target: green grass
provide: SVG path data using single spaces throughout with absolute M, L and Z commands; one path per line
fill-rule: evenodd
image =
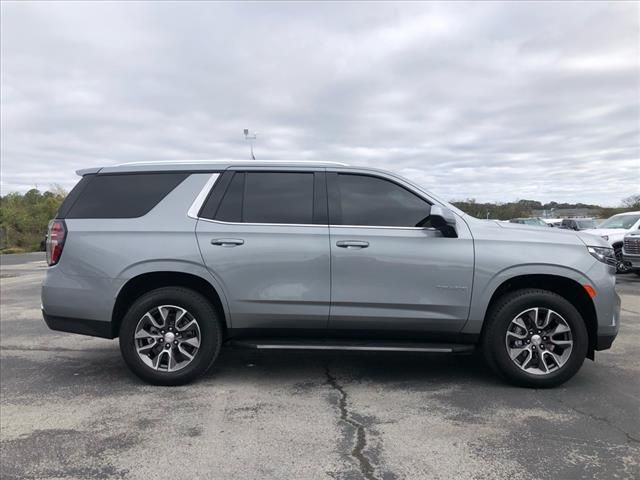
M 0 255 L 5 254 L 15 254 L 24 253 L 35 252 L 39 251 L 39 247 L 38 249 L 31 249 L 20 247 L 7 247 L 9 248 L 0 249 Z

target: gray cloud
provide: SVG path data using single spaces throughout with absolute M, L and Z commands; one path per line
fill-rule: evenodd
M 259 131 L 256 151 L 259 158 L 332 160 L 392 169 L 419 182 L 445 198 L 511 201 L 520 198 L 612 204 L 640 190 L 640 8 L 638 3 L 370 3 L 68 3 L 2 2 L 1 76 L 2 192 L 60 183 L 68 189 L 75 182 L 74 169 L 129 161 L 206 158 L 247 158 L 248 148 L 240 134 L 245 126 Z

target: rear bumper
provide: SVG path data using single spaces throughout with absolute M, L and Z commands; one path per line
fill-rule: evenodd
M 603 350 L 610 349 L 616 336 L 616 334 L 612 334 L 614 335 L 599 335 L 598 334 L 596 343 L 595 350 L 599 351 Z
M 98 337 L 112 339 L 117 336 L 114 331 L 112 323 L 100 321 L 48 315 L 43 310 L 42 313 L 46 325 L 52 330 Z
M 51 327 L 52 329 L 92 335 L 94 331 L 101 332 L 110 327 L 116 295 L 120 283 L 112 279 L 101 277 L 69 275 L 57 265 L 47 269 L 41 290 L 41 301 L 43 312 L 46 312 L 46 317 L 51 317 L 56 325 L 62 324 L 61 328 Z M 96 327 L 85 327 L 88 325 L 95 325 Z M 67 324 L 71 330 L 67 330 Z

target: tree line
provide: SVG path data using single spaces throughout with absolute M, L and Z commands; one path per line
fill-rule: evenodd
M 54 187 L 50 190 L 43 192 L 37 189 L 32 189 L 25 193 L 10 193 L 4 196 L 0 196 L 0 253 L 14 253 L 39 250 L 47 230 L 49 220 L 54 218 L 59 207 L 67 194 L 61 187 Z
M 38 250 L 45 236 L 49 220 L 53 218 L 66 195 L 64 189 L 54 186 L 51 190 L 43 192 L 37 189 L 32 189 L 25 193 L 10 193 L 4 196 L 0 196 L 0 253 L 13 253 Z M 565 208 L 587 208 L 593 210 L 598 218 L 606 218 L 614 214 L 634 210 L 640 210 L 640 195 L 634 195 L 623 200 L 621 206 L 617 208 L 609 208 L 596 205 L 579 203 L 574 204 L 553 202 L 543 203 L 532 200 L 520 200 L 516 202 L 498 203 L 480 203 L 472 199 L 451 202 L 465 212 L 475 217 L 505 220 L 521 217 L 529 217 L 533 210 L 547 210 Z
M 589 209 L 596 218 L 607 218 L 615 214 L 629 211 L 640 210 L 640 195 L 633 195 L 624 199 L 619 207 L 604 207 L 592 204 L 576 203 L 559 203 L 554 201 L 546 203 L 542 203 L 534 200 L 519 200 L 515 202 L 497 203 L 482 203 L 478 202 L 474 199 L 469 199 L 462 201 L 452 201 L 451 203 L 466 213 L 478 218 L 485 218 L 501 220 L 506 220 L 514 218 L 530 217 L 533 211 L 537 210 L 568 209 Z

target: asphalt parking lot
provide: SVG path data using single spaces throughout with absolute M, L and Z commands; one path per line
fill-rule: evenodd
M 1 257 L 0 363 L 1 479 L 201 478 L 206 479 L 439 479 L 640 478 L 640 277 L 630 275 L 618 277 L 623 311 L 620 334 L 611 351 L 598 353 L 596 362 L 587 361 L 575 379 L 554 390 L 527 390 L 504 385 L 471 356 L 458 357 L 409 354 L 289 352 L 277 353 L 227 349 L 207 376 L 191 386 L 169 388 L 147 386 L 129 373 L 119 355 L 117 342 L 48 331 L 40 316 L 39 288 L 45 267 L 42 253 Z

